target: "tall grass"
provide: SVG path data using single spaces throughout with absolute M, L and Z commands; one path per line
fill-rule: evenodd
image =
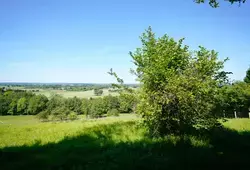
M 221 169 L 232 169 L 235 165 L 238 169 L 242 169 L 248 166 L 248 157 L 250 150 L 250 136 L 248 131 L 250 131 L 249 120 L 247 119 L 230 120 L 224 124 L 227 128 L 221 129 L 216 129 L 205 134 L 199 133 L 199 135 L 192 134 L 183 136 L 177 136 L 171 135 L 161 138 L 152 138 L 147 135 L 147 131 L 142 127 L 138 125 L 138 120 L 131 115 L 123 116 L 116 118 L 109 118 L 89 121 L 83 120 L 55 123 L 50 122 L 44 123 L 39 123 L 27 124 L 11 125 L 7 123 L 0 125 L 0 161 L 1 169 L 210 169 L 215 167 Z M 6 116 L 3 120 L 0 116 L 0 120 L 11 121 Z M 19 116 L 20 122 L 25 121 L 25 118 Z M 239 130 L 240 131 L 230 130 L 228 127 Z M 33 117 L 27 117 L 28 120 Z

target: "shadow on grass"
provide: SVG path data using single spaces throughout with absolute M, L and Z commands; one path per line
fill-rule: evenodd
M 97 129 L 92 131 L 89 135 L 83 135 L 72 138 L 66 138 L 60 142 L 55 144 L 40 145 L 39 141 L 32 146 L 9 147 L 0 150 L 0 169 L 4 170 L 13 169 L 20 169 L 24 170 L 31 169 L 70 169 L 74 170 L 87 169 L 238 169 L 249 169 L 250 147 L 250 132 L 245 132 L 239 133 L 232 130 L 222 128 L 204 132 L 200 132 L 193 136 L 187 136 L 178 140 L 160 139 L 155 140 L 146 137 L 142 140 L 126 142 L 117 142 L 112 138 L 112 134 L 123 135 L 121 126 L 113 125 L 101 125 L 101 131 Z M 192 137 L 202 141 L 209 141 L 204 145 L 195 145 L 192 141 Z M 128 122 L 133 126 L 135 124 Z

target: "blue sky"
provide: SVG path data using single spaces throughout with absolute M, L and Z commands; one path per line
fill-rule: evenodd
M 129 70 L 133 66 L 128 52 L 140 46 L 139 36 L 148 26 L 152 26 L 153 30 L 159 36 L 166 34 L 177 39 L 184 37 L 186 38 L 185 42 L 193 51 L 199 45 L 218 51 L 221 59 L 228 57 L 231 59 L 225 64 L 225 69 L 234 73 L 230 78 L 240 80 L 245 76 L 245 72 L 250 65 L 250 2 L 240 6 L 222 2 L 220 8 L 216 9 L 211 8 L 207 5 L 197 5 L 191 0 L 107 0 L 52 0 L 0 0 L 0 82 L 54 82 L 109 83 L 115 80 L 106 73 L 111 67 L 124 79 L 126 83 L 134 83 L 134 77 L 130 75 Z

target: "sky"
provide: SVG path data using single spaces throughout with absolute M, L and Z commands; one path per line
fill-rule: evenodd
M 206 4 L 199 5 L 190 0 L 94 0 L 0 0 L 0 82 L 36 82 L 47 83 L 51 82 L 56 83 L 60 82 L 77 83 L 109 83 L 114 82 L 114 78 L 107 74 L 111 67 L 120 77 L 124 79 L 125 83 L 135 83 L 135 78 L 129 72 L 130 68 L 134 67 L 128 52 L 133 51 L 141 45 L 139 37 L 150 25 L 157 36 L 161 36 L 165 34 L 176 39 L 185 38 L 185 44 L 189 45 L 191 50 L 195 50 L 200 45 L 209 49 L 213 49 L 219 52 L 219 58 L 222 59 L 229 57 L 230 60 L 225 64 L 225 70 L 233 72 L 231 76 L 231 80 L 242 80 L 250 64 L 250 1 L 240 6 L 238 4 L 232 5 L 226 2 L 221 1 L 220 8 L 215 9 Z

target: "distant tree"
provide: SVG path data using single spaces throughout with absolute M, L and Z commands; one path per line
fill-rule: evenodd
M 120 105 L 119 100 L 117 96 L 113 96 L 109 95 L 108 96 L 104 96 L 103 99 L 106 106 L 106 111 L 108 111 L 112 109 L 119 109 Z
M 83 114 L 88 115 L 89 115 L 90 111 L 89 113 L 90 109 L 90 100 L 86 99 L 82 99 L 82 103 L 81 108 L 82 106 L 81 110 Z
M 250 105 L 250 85 L 244 82 L 236 82 L 232 85 L 227 87 L 224 94 L 223 95 L 226 108 L 228 114 L 230 114 L 230 113 L 236 117 L 237 117 L 237 113 L 239 113 L 248 112 L 247 111 Z M 245 115 L 246 117 L 247 113 Z
M 82 114 L 82 100 L 80 98 L 74 97 L 75 98 L 70 98 L 66 100 L 66 107 L 70 109 L 72 111 L 78 114 Z
M 17 112 L 20 114 L 26 114 L 27 112 L 27 107 L 28 103 L 26 98 L 24 97 L 23 97 L 19 99 L 17 103 Z
M 13 99 L 9 105 L 8 107 L 7 105 L 8 111 L 7 113 L 11 115 L 16 115 L 17 113 L 17 100 Z
M 63 121 L 61 120 L 66 120 L 71 111 L 67 108 L 64 106 L 60 106 L 62 107 L 57 107 L 52 110 L 51 113 L 53 120 L 58 120 Z
M 47 105 L 47 110 L 50 112 L 56 108 L 64 107 L 66 102 L 64 101 L 66 101 L 65 98 L 64 98 L 61 96 L 56 94 L 54 95 L 53 95 L 49 101 L 48 101 L 46 105 Z
M 35 116 L 41 121 L 47 121 L 49 117 L 49 112 L 47 110 L 43 110 L 45 111 L 42 111 L 38 114 Z
M 112 109 L 107 112 L 107 116 L 119 116 L 119 111 L 116 109 Z
M 103 94 L 103 90 L 101 89 L 96 88 L 95 90 L 94 88 L 94 94 L 97 96 L 101 96 Z
M 48 100 L 48 98 L 46 96 L 42 95 L 38 95 L 31 97 L 28 104 L 28 108 L 27 110 L 28 114 L 35 115 L 42 111 L 46 110 L 47 109 L 47 105 L 46 107 Z
M 209 5 L 214 8 L 220 7 L 219 6 L 219 0 L 195 0 L 196 3 L 202 3 L 209 2 Z M 244 3 L 247 1 L 245 0 L 226 0 L 232 4 L 235 3 L 240 3 L 238 4 Z
M 119 98 L 120 108 L 119 107 L 120 112 L 125 113 L 131 113 L 133 110 L 136 104 L 136 98 L 134 94 L 132 93 L 128 93 L 124 92 L 120 94 Z
M 249 85 L 250 83 L 250 67 L 246 72 L 246 77 L 244 78 L 244 82 L 248 83 Z
M 89 112 L 89 116 L 95 118 L 100 117 L 105 114 L 107 113 L 107 109 L 103 99 L 102 98 L 99 98 L 91 100 L 90 108 Z
M 71 120 L 75 120 L 79 117 L 77 117 L 77 113 L 72 111 L 71 111 L 68 116 L 68 119 Z

